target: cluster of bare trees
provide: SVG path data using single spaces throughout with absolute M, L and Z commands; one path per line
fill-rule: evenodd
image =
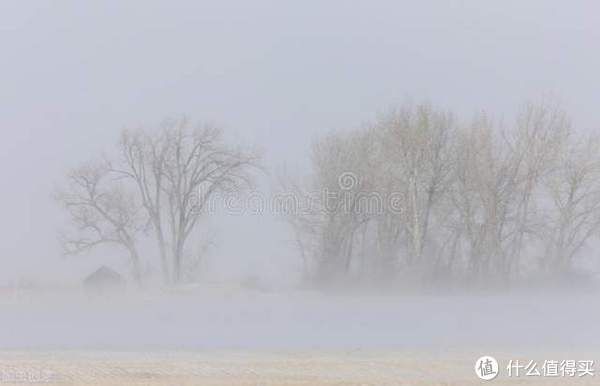
M 483 113 L 467 124 L 459 123 L 454 115 L 427 105 L 407 105 L 386 114 L 361 130 L 336 132 L 316 140 L 312 152 L 313 170 L 306 183 L 286 182 L 284 187 L 300 197 L 309 197 L 313 204 L 308 208 L 288 213 L 287 219 L 294 231 L 304 264 L 304 274 L 313 281 L 328 282 L 336 278 L 367 277 L 425 281 L 450 280 L 507 284 L 540 272 L 554 274 L 572 270 L 578 253 L 591 238 L 600 234 L 600 146 L 597 138 L 577 134 L 572 130 L 569 118 L 559 106 L 549 103 L 524 105 L 514 122 L 508 125 L 496 124 Z M 345 184 L 341 177 L 353 176 L 353 183 Z
M 158 130 L 126 130 L 122 133 L 114 159 L 106 159 L 86 164 L 72 171 L 68 177 L 68 184 L 57 193 L 57 199 L 66 210 L 72 227 L 62 235 L 62 243 L 66 253 L 72 254 L 87 251 L 100 245 L 109 244 L 121 247 L 129 255 L 134 279 L 141 280 L 141 255 L 138 249 L 139 240 L 144 237 L 154 239 L 158 254 L 163 278 L 166 283 L 178 283 L 185 277 L 186 258 L 199 252 L 188 247 L 188 241 L 205 213 L 205 207 L 211 198 L 218 194 L 235 192 L 252 185 L 251 170 L 257 166 L 258 157 L 255 152 L 228 147 L 223 141 L 221 131 L 211 126 L 192 126 L 185 118 L 165 121 Z
M 553 275 L 572 271 L 585 245 L 600 232 L 600 139 L 573 131 L 567 114 L 556 104 L 525 104 L 512 124 L 498 124 L 482 113 L 467 124 L 458 121 L 454 115 L 427 104 L 403 106 L 379 117 L 375 122 L 358 130 L 334 132 L 317 139 L 312 150 L 312 170 L 306 181 L 288 179 L 283 182 L 286 192 L 310 205 L 294 208 L 286 214 L 302 259 L 305 278 L 323 284 L 339 278 L 373 278 L 431 283 L 446 280 L 474 283 L 495 282 L 505 285 L 538 273 Z M 215 195 L 236 193 L 252 185 L 252 170 L 257 167 L 258 155 L 248 150 L 231 148 L 223 142 L 221 131 L 210 126 L 191 126 L 185 118 L 167 121 L 157 130 L 124 130 L 114 156 L 82 165 L 69 174 L 68 183 L 57 195 L 73 226 L 61 236 L 66 253 L 80 253 L 105 244 L 119 245 L 129 258 L 135 280 L 142 280 L 142 267 L 148 256 L 139 250 L 139 238 L 153 239 L 164 282 L 182 282 L 199 251 L 188 245 L 201 220 L 207 205 Z

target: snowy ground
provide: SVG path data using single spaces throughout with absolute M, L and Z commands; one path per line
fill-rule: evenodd
M 481 384 L 472 370 L 478 356 L 493 355 L 504 365 L 511 359 L 532 360 L 596 360 L 596 371 L 600 372 L 600 308 L 597 294 L 563 293 L 463 296 L 439 296 L 325 295 L 309 292 L 274 293 L 223 288 L 123 296 L 118 298 L 90 300 L 78 294 L 52 294 L 25 296 L 0 303 L 0 384 L 16 380 L 19 375 L 57 384 L 236 385 L 459 385 Z M 500 376 L 492 384 L 598 384 L 600 378 L 570 379 L 525 378 L 511 379 Z
M 465 386 L 483 384 L 473 373 L 473 363 L 478 354 L 464 351 L 365 351 L 361 350 L 341 351 L 267 351 L 165 351 L 143 352 L 66 351 L 0 352 L 0 373 L 5 384 L 15 381 L 61 385 L 269 385 L 275 386 L 296 385 L 310 386 L 331 385 L 447 385 Z M 528 377 L 510 378 L 504 372 L 489 384 L 498 385 L 593 385 L 598 384 L 598 378 L 587 377 L 557 378 Z M 511 353 L 496 353 L 502 364 L 516 358 L 541 361 L 549 356 L 559 358 L 565 354 L 536 353 L 536 356 Z

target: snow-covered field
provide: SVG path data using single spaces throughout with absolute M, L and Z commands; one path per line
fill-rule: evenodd
M 431 350 L 423 351 L 379 350 L 315 351 L 311 350 L 293 351 L 174 351 L 132 352 L 98 351 L 13 351 L 0 353 L 0 372 L 4 377 L 3 382 L 8 383 L 19 380 L 26 384 L 25 377 L 30 377 L 28 382 L 61 385 L 270 385 L 274 386 L 295 385 L 311 386 L 330 385 L 454 385 L 458 386 L 477 385 L 483 383 L 473 373 L 473 363 L 478 353 L 466 351 L 445 351 Z M 503 373 L 490 384 L 499 385 L 561 385 L 565 384 L 582 385 L 598 385 L 598 378 L 587 377 L 557 378 L 528 377 L 512 378 Z M 563 354 L 538 353 L 534 356 L 525 356 L 521 353 L 497 353 L 502 364 L 514 359 L 541 361 L 549 356 L 557 359 Z M 591 354 L 578 353 L 589 359 Z
M 90 299 L 76 293 L 66 295 L 49 293 L 21 297 L 16 301 L 2 303 L 0 309 L 0 349 L 112 349 L 133 350 L 150 348 L 223 349 L 391 349 L 489 347 L 567 347 L 600 348 L 600 317 L 599 296 L 594 293 L 564 293 L 458 296 L 327 294 L 304 291 L 266 292 L 236 289 L 200 289 L 163 293 L 128 294 L 112 298 Z
M 24 376 L 46 383 L 110 385 L 114 384 L 169 385 L 480 385 L 473 371 L 474 360 L 483 355 L 494 355 L 504 366 L 509 359 L 566 360 L 596 360 L 600 366 L 600 314 L 597 294 L 563 293 L 461 296 L 322 294 L 304 291 L 270 292 L 220 288 L 215 289 L 199 288 L 167 293 L 130 294 L 108 299 L 88 299 L 78 293 L 33 295 L 3 301 L 0 308 L 0 382 L 8 383 Z M 492 384 L 593 384 L 599 378 L 569 379 L 526 378 L 510 379 L 500 376 Z

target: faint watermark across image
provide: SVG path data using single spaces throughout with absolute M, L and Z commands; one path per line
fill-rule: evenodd
M 320 190 L 304 192 L 292 191 L 286 191 L 270 194 L 255 190 L 248 192 L 240 192 L 236 191 L 227 193 L 211 194 L 200 189 L 194 194 L 192 205 L 194 211 L 209 214 L 220 212 L 229 215 L 253 215 L 270 214 L 282 216 L 295 215 L 326 214 L 345 214 L 357 216 L 371 217 L 387 213 L 401 214 L 404 210 L 404 194 L 397 192 L 384 193 L 374 190 L 360 189 L 360 179 L 356 174 L 349 172 L 344 172 L 337 178 L 337 186 L 324 188 Z

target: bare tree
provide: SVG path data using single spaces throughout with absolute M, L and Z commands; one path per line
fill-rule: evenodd
M 360 264 L 361 230 L 371 219 L 378 202 L 369 202 L 373 179 L 371 171 L 372 163 L 369 158 L 373 152 L 374 138 L 372 131 L 355 130 L 344 132 L 334 132 L 314 142 L 312 149 L 312 163 L 314 172 L 304 185 L 290 178 L 280 180 L 283 189 L 292 200 L 292 211 L 285 213 L 285 218 L 294 232 L 295 242 L 302 258 L 305 277 L 309 277 L 321 283 L 328 283 L 332 279 L 347 276 L 359 268 L 355 267 Z
M 408 252 L 405 262 L 408 266 L 422 262 L 422 256 L 430 235 L 432 214 L 436 205 L 448 186 L 453 166 L 452 154 L 453 150 L 452 142 L 455 128 L 454 119 L 451 114 L 434 110 L 428 103 L 416 106 L 405 106 L 392 112 L 376 123 L 382 150 L 378 163 L 383 169 L 380 175 L 389 180 L 381 187 L 390 193 L 401 192 L 404 198 L 403 210 L 400 214 L 402 230 L 406 237 Z M 398 236 L 398 231 L 384 228 L 386 233 L 395 240 Z M 391 219 L 383 218 L 384 223 L 389 224 Z
M 132 131 L 124 129 L 119 144 L 120 159 L 115 164 L 111 166 L 111 170 L 118 175 L 124 176 L 134 183 L 155 235 L 159 250 L 163 278 L 164 282 L 169 282 L 171 277 L 169 263 L 168 250 L 163 221 L 163 213 L 162 206 L 164 194 L 162 187 L 164 175 L 164 167 L 167 148 L 165 143 L 141 130 Z
M 103 244 L 111 244 L 120 246 L 127 250 L 131 264 L 134 278 L 139 283 L 141 279 L 140 260 L 136 245 L 137 236 L 143 231 L 146 217 L 132 195 L 128 194 L 122 185 L 110 176 L 110 170 L 105 163 L 90 163 L 72 171 L 68 177 L 69 182 L 67 187 L 56 194 L 57 201 L 66 209 L 73 229 L 62 235 L 61 241 L 66 254 L 76 254 L 88 251 Z
M 545 178 L 545 184 L 548 190 L 553 209 L 547 217 L 544 239 L 547 247 L 545 257 L 542 261 L 544 268 L 551 272 L 564 272 L 572 269 L 573 259 L 590 238 L 598 234 L 600 227 L 600 156 L 598 152 L 600 141 L 597 137 L 592 137 L 583 142 L 576 142 L 563 152 L 555 170 Z
M 559 105 L 548 100 L 524 105 L 513 125 L 498 125 L 483 113 L 468 126 L 459 126 L 452 115 L 425 104 L 414 106 L 406 105 L 383 116 L 367 129 L 333 133 L 318 140 L 313 148 L 313 173 L 310 188 L 331 194 L 325 199 L 313 200 L 313 211 L 289 218 L 305 261 L 314 261 L 317 272 L 327 278 L 337 274 L 349 274 L 352 270 L 407 273 L 403 277 L 419 277 L 422 282 L 427 274 L 469 277 L 474 282 L 489 284 L 495 282 L 504 285 L 521 278 L 523 269 L 528 268 L 535 262 L 531 252 L 542 240 L 552 249 L 552 256 L 546 263 L 564 270 L 573 256 L 598 229 L 597 218 L 598 204 L 596 186 L 600 180 L 596 173 L 593 143 L 586 150 L 569 148 L 571 128 L 569 118 Z M 370 193 L 386 198 L 394 195 L 401 200 L 401 211 L 388 207 L 376 213 L 353 212 L 362 202 L 356 198 Z M 349 172 L 358 179 L 349 189 L 340 188 L 338 177 Z M 306 196 L 309 189 L 292 184 L 295 195 Z
M 527 241 L 532 241 L 539 237 L 544 223 L 542 214 L 539 209 L 543 200 L 542 180 L 556 169 L 561 167 L 560 154 L 563 154 L 568 143 L 571 127 L 570 121 L 565 111 L 553 100 L 543 100 L 538 103 L 528 103 L 523 106 L 517 118 L 515 129 L 506 134 L 506 143 L 513 156 L 514 169 L 518 172 L 515 177 L 514 206 L 512 215 L 513 231 L 510 237 L 510 244 L 502 264 L 505 277 L 519 277 L 523 250 Z
M 258 155 L 244 150 L 228 148 L 222 141 L 222 133 L 219 129 L 208 126 L 191 127 L 186 118 L 165 121 L 160 130 L 154 135 L 139 131 L 135 133 L 125 132 L 122 137 L 120 147 L 122 162 L 113 166 L 113 170 L 133 181 L 152 224 L 159 247 L 165 279 L 174 282 L 180 281 L 186 242 L 197 225 L 209 201 L 219 193 L 236 192 L 251 185 L 252 181 L 250 170 L 258 165 Z
M 456 211 L 448 223 L 453 232 L 452 245 L 460 248 L 462 239 L 466 244 L 468 270 L 472 279 L 488 280 L 492 275 L 505 283 L 519 276 L 523 252 L 527 241 L 533 241 L 539 237 L 543 222 L 539 208 L 544 199 L 541 184 L 542 179 L 557 166 L 557 155 L 565 145 L 570 126 L 567 117 L 557 105 L 541 103 L 525 105 L 517 119 L 515 126 L 507 128 L 496 126 L 484 115 L 475 120 L 470 128 L 464 128 L 460 133 L 453 187 L 449 197 Z

